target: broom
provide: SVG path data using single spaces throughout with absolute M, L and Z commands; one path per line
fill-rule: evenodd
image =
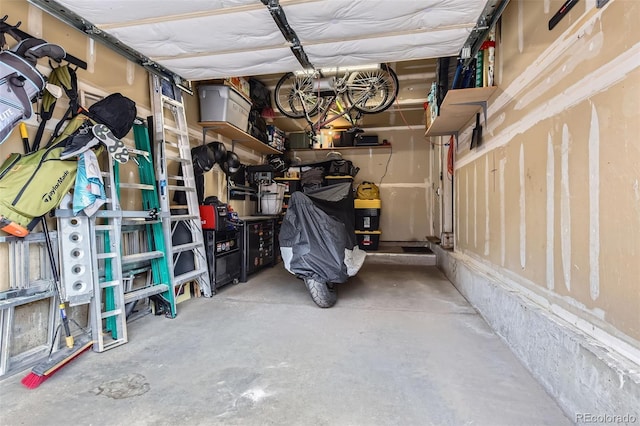
M 59 302 L 58 306 L 63 327 L 64 326 L 66 347 L 52 354 L 53 346 L 51 349 L 47 360 L 35 366 L 30 373 L 21 380 L 21 383 L 29 389 L 33 389 L 37 387 L 65 365 L 74 359 L 83 352 L 92 346 L 93 342 L 88 336 L 83 336 L 76 342 L 70 332 L 69 321 L 66 314 L 65 303 L 61 297 L 61 292 L 59 276 L 52 245 L 45 217 L 41 216 L 40 221 L 44 234 L 55 287 L 55 295 Z M 25 147 L 29 145 L 27 132 L 25 124 L 20 122 L 20 131 Z M 56 339 L 54 337 L 53 342 L 55 343 Z

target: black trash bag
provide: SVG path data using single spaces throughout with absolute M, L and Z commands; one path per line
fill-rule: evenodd
M 345 249 L 352 250 L 358 246 L 355 234 L 355 220 L 352 191 L 349 182 L 321 188 L 310 193 L 293 192 L 278 236 L 285 268 L 299 278 L 311 279 L 324 283 L 345 283 L 350 276 L 345 263 Z

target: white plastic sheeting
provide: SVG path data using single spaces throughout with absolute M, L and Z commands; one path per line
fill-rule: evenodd
M 266 74 L 293 71 L 301 68 L 268 10 L 260 0 L 170 0 L 63 0 L 59 3 L 142 54 L 188 80 L 199 80 L 237 76 Z M 457 55 L 483 10 L 487 0 L 280 0 L 289 25 L 296 33 L 310 61 L 316 68 L 390 62 Z

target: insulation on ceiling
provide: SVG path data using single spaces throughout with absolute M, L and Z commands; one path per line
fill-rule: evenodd
M 147 57 L 188 80 L 199 80 L 286 72 L 302 69 L 266 6 L 259 0 L 178 1 L 120 0 L 60 0 L 60 4 Z M 291 28 L 295 31 L 310 61 L 316 68 L 393 62 L 426 58 L 454 56 L 459 53 L 483 10 L 487 0 L 280 0 L 281 5 Z

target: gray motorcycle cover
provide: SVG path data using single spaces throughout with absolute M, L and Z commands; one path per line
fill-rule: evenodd
M 355 274 L 364 260 L 364 251 L 355 272 L 349 265 L 352 251 L 358 249 L 355 237 L 353 198 L 350 184 L 346 183 L 324 187 L 308 193 L 293 192 L 278 236 L 285 268 L 300 278 L 312 278 L 320 282 L 342 283 Z

